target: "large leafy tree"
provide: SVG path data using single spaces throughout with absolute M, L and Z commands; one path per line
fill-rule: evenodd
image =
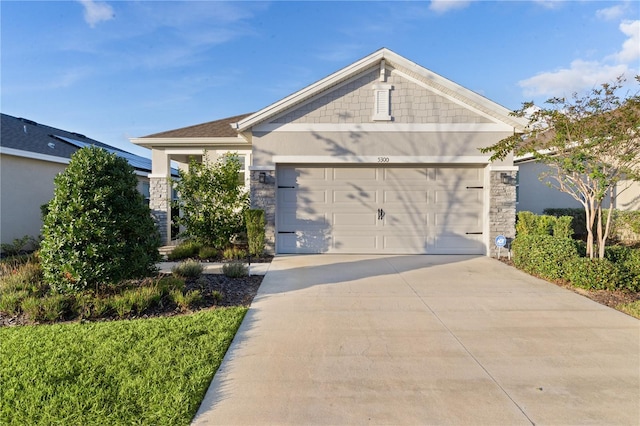
M 55 190 L 53 199 L 47 205 L 43 228 L 43 239 L 40 252 L 45 280 L 58 292 L 75 292 L 94 286 L 116 282 L 124 279 L 137 278 L 154 273 L 159 256 L 158 249 L 160 242 L 159 234 L 143 197 L 136 189 L 137 181 L 134 170 L 126 160 L 97 147 L 89 147 L 78 150 L 73 156 L 67 168 L 54 179 Z
M 602 259 L 611 226 L 612 214 L 615 206 L 616 186 L 621 180 L 640 180 L 640 97 L 638 93 L 621 95 L 625 81 L 622 76 L 610 83 L 605 83 L 583 95 L 574 94 L 570 99 L 554 97 L 546 101 L 546 108 L 537 107 L 531 102 L 524 103 L 520 109 L 513 112 L 515 116 L 528 118 L 529 125 L 523 135 L 514 135 L 486 148 L 481 149 L 482 152 L 493 152 L 492 159 L 503 159 L 512 152 L 516 155 L 529 155 L 548 166 L 548 170 L 539 177 L 550 186 L 568 194 L 582 204 L 585 210 L 587 227 L 587 253 L 592 259 L 596 254 Z M 608 197 L 610 207 L 605 215 L 603 205 Z M 640 75 L 635 79 L 640 83 Z
M 231 237 L 244 231 L 244 213 L 249 204 L 249 195 L 240 178 L 241 164 L 237 155 L 232 153 L 226 154 L 213 161 L 209 161 L 205 151 L 202 162 L 192 159 L 188 166 L 188 170 L 179 170 L 179 179 L 173 180 L 173 186 L 177 190 L 179 198 L 174 204 L 180 211 L 180 216 L 176 219 L 177 223 L 185 228 L 184 235 L 206 245 L 212 246 L 216 248 L 223 248 L 228 245 Z

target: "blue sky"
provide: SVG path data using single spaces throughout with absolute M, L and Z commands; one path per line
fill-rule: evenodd
M 525 101 L 543 102 L 547 98 L 590 89 L 623 73 L 630 79 L 640 72 L 640 3 L 635 1 L 493 1 L 351 2 L 92 1 L 0 1 L 1 29 L 0 110 L 5 113 L 78 133 L 147 157 L 150 152 L 129 143 L 128 139 L 244 113 L 256 111 L 378 50 L 383 46 L 512 110 Z

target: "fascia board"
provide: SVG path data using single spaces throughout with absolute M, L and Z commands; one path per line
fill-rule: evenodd
M 282 111 L 291 107 L 308 99 L 352 76 L 384 59 L 384 55 L 389 51 L 386 49 L 381 49 L 366 57 L 304 88 L 281 100 L 274 103 L 246 118 L 236 123 L 236 130 L 242 132 L 255 125 L 277 114 Z
M 178 147 L 193 146 L 201 147 L 227 145 L 242 147 L 249 147 L 252 145 L 242 137 L 199 137 L 195 138 L 130 138 L 131 142 L 137 145 L 149 148 L 174 146 Z
M 70 158 L 54 156 L 45 154 L 35 153 L 30 151 L 18 150 L 18 149 L 2 147 L 0 145 L 0 154 L 5 155 L 36 160 L 53 163 L 66 165 L 70 165 Z M 149 170 L 144 170 L 134 169 L 134 173 L 138 176 L 147 177 Z

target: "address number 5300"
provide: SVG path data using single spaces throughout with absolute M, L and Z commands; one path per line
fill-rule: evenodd
M 377 157 L 377 162 L 380 163 L 389 163 L 390 160 L 389 157 Z

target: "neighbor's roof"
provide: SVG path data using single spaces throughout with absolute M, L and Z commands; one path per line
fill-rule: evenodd
M 0 152 L 7 154 L 15 154 L 26 153 L 38 155 L 40 159 L 57 157 L 65 162 L 79 149 L 86 146 L 97 146 L 126 159 L 137 171 L 151 172 L 151 160 L 125 151 L 87 137 L 81 134 L 52 127 L 28 119 L 15 117 L 5 114 L 1 114 L 0 127 L 1 132 L 0 141 Z
M 149 138 L 199 138 L 238 137 L 238 132 L 230 125 L 253 114 L 249 113 L 221 119 L 213 121 L 158 133 L 142 137 L 140 139 Z

